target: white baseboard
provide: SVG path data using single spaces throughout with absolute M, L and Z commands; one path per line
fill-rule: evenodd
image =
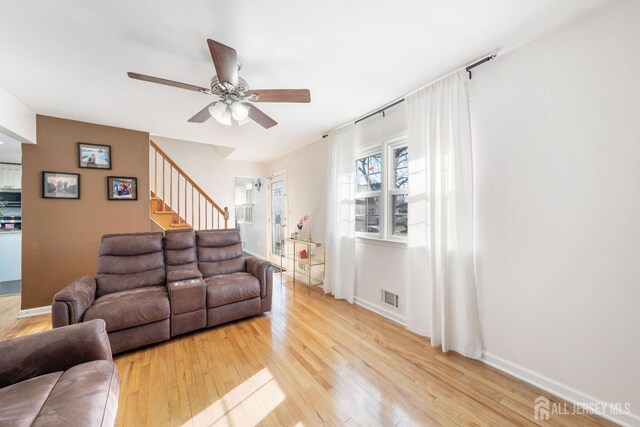
M 485 363 L 499 370 L 541 389 L 566 401 L 572 404 L 603 404 L 602 400 L 593 397 L 550 378 L 535 372 L 529 369 L 487 352 L 484 352 L 481 360 Z M 624 426 L 640 426 L 640 416 L 633 414 L 610 414 L 605 413 L 597 415 Z
M 23 318 L 35 316 L 45 314 L 50 314 L 51 312 L 51 306 L 44 306 L 42 307 L 38 307 L 29 309 L 25 309 L 21 310 L 20 311 L 17 317 L 18 318 Z
M 398 313 L 385 309 L 374 304 L 361 298 L 354 297 L 354 303 L 397 323 L 403 326 L 406 326 L 406 320 L 404 316 Z
M 603 401 L 587 394 L 574 389 L 557 381 L 535 372 L 529 369 L 487 352 L 484 352 L 481 361 L 503 372 L 541 389 L 551 394 L 572 404 L 603 404 Z M 354 303 L 406 327 L 406 318 L 398 313 L 385 309 L 355 296 Z M 640 426 L 640 416 L 632 413 L 627 415 L 623 414 L 612 414 L 604 413 L 597 415 L 616 423 L 625 426 Z M 420 335 L 430 336 L 428 333 L 424 334 L 423 331 L 411 331 Z

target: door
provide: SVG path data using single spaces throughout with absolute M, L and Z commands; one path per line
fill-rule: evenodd
M 278 266 L 281 265 L 281 257 L 283 248 L 283 240 L 286 236 L 287 226 L 287 203 L 286 180 L 286 173 L 281 173 L 273 176 L 269 187 L 270 189 L 270 249 L 269 253 L 271 261 Z

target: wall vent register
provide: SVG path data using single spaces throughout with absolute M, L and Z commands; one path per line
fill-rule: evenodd
M 393 306 L 395 308 L 399 308 L 399 296 L 396 294 L 383 289 L 381 289 L 381 301 L 386 304 L 389 305 Z

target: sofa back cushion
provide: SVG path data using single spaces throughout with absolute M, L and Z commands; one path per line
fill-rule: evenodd
M 172 271 L 179 270 L 197 270 L 198 267 L 197 262 L 196 239 L 195 232 L 191 229 L 185 230 L 167 230 L 163 239 L 164 245 L 164 254 L 167 274 Z
M 96 293 L 97 297 L 116 292 L 149 286 L 164 285 L 166 276 L 163 249 L 163 232 L 149 233 L 111 234 L 102 237 L 97 264 Z
M 245 270 L 245 263 L 242 248 L 241 239 L 238 230 L 232 229 L 225 230 L 202 230 L 196 231 L 196 236 L 198 267 L 204 278 L 221 274 L 226 274 L 238 272 Z

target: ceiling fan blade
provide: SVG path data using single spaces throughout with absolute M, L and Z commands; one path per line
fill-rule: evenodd
M 238 64 L 236 51 L 232 48 L 210 39 L 207 39 L 208 46 L 214 63 L 218 79 L 222 83 L 227 82 L 235 86 L 238 84 Z
M 285 102 L 306 103 L 310 103 L 310 91 L 307 89 L 267 89 L 265 90 L 250 90 L 246 93 L 249 95 L 257 95 L 257 99 L 251 99 L 255 102 Z
M 216 104 L 216 102 L 212 102 L 188 120 L 188 122 L 197 123 L 202 123 L 209 119 L 211 116 L 209 112 L 209 108 L 214 105 Z
M 251 119 L 266 129 L 268 129 L 276 125 L 278 123 L 255 106 L 248 103 L 242 103 L 250 109 L 248 114 Z
M 211 90 L 206 88 L 188 84 L 174 81 L 141 74 L 137 73 L 129 72 L 127 73 L 130 78 L 160 84 L 179 88 L 204 93 L 211 93 Z

